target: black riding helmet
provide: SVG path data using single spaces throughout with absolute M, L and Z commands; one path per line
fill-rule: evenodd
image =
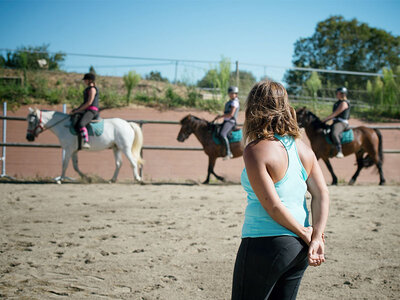
M 83 78 L 82 80 L 88 80 L 94 82 L 95 80 L 95 75 L 91 73 L 86 73 Z
M 340 87 L 338 88 L 337 88 L 336 92 L 339 92 L 347 95 L 348 91 L 346 87 Z
M 230 86 L 228 89 L 228 93 L 234 93 L 238 94 L 239 90 L 238 91 L 238 87 L 234 86 Z

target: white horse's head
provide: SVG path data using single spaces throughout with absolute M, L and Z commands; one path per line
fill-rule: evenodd
M 27 133 L 26 137 L 28 141 L 34 141 L 35 137 L 36 137 L 43 131 L 43 127 L 44 125 L 42 121 L 41 115 L 41 111 L 39 109 L 35 108 L 36 109 L 29 108 L 29 113 L 27 117 L 28 124 Z

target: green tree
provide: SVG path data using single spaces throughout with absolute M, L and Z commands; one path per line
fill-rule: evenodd
M 375 73 L 379 71 L 384 67 L 391 69 L 400 64 L 400 36 L 394 36 L 390 33 L 383 30 L 371 27 L 354 19 L 349 21 L 345 20 L 342 16 L 333 16 L 323 21 L 319 22 L 313 35 L 307 38 L 302 38 L 296 41 L 292 62 L 295 67 L 316 68 L 332 70 L 344 70 Z M 368 78 L 361 76 L 350 76 L 341 74 L 327 73 L 320 73 L 320 78 L 323 85 L 327 85 L 329 81 L 331 86 L 341 86 L 347 81 L 348 85 L 355 89 L 365 89 Z M 288 70 L 285 75 L 285 80 L 289 87 L 288 89 L 290 93 L 298 93 L 302 88 L 309 75 L 306 71 Z
M 249 91 L 257 81 L 255 77 L 251 72 L 245 71 L 240 71 L 239 69 L 239 92 L 245 91 Z M 236 71 L 232 71 L 230 75 L 229 85 L 232 86 L 236 86 Z
M 167 78 L 163 77 L 159 71 L 150 71 L 150 73 L 145 76 L 145 79 L 148 80 L 164 82 L 169 82 L 169 80 Z
M 49 45 L 36 46 L 38 47 L 30 46 L 26 47 L 24 46 L 19 48 L 13 52 L 7 52 L 6 57 L 1 56 L 0 61 L 3 61 L 3 66 L 10 68 L 15 68 L 27 70 L 32 70 L 44 68 L 51 70 L 60 70 L 60 65 L 65 59 L 65 54 L 61 52 L 50 54 L 48 50 Z
M 228 85 L 236 85 L 236 72 L 234 71 L 230 72 L 230 61 L 228 66 L 226 62 L 222 62 L 223 67 L 221 69 L 221 61 L 219 69 L 215 68 L 208 70 L 202 79 L 197 82 L 197 86 L 201 88 L 221 88 L 218 82 L 221 75 L 219 70 L 225 70 L 226 73 L 229 69 L 229 80 L 225 84 L 223 88 L 222 88 L 224 93 L 223 96 L 226 96 Z M 245 91 L 250 90 L 256 81 L 255 76 L 251 72 L 245 71 L 239 71 L 239 91 Z
M 375 110 L 383 112 L 391 116 L 393 116 L 400 111 L 400 81 L 398 77 L 400 77 L 400 66 L 396 67 L 394 73 L 391 69 L 383 68 L 382 71 L 383 77 L 376 77 L 372 84 L 370 80 L 367 83 L 367 90 L 373 106 Z
M 316 111 L 317 94 L 319 90 L 322 86 L 321 80 L 320 80 L 318 75 L 317 72 L 312 72 L 310 78 L 305 82 L 306 92 L 310 97 L 312 97 L 314 105 L 314 111 Z
M 131 93 L 133 88 L 137 86 L 141 79 L 141 76 L 134 71 L 129 71 L 127 75 L 126 73 L 123 77 L 123 80 L 126 88 L 127 90 L 127 97 L 126 99 L 128 105 L 130 103 L 130 99 Z
M 312 72 L 310 77 L 305 83 L 306 90 L 307 94 L 315 100 L 317 99 L 317 95 L 318 91 L 322 86 L 321 80 L 320 80 L 318 75 L 317 72 Z
M 95 68 L 91 65 L 89 69 L 89 73 L 96 75 L 96 73 Z

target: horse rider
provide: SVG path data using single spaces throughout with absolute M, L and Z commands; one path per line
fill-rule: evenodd
M 331 137 L 334 144 L 338 152 L 337 153 L 336 158 L 342 158 L 344 157 L 341 144 L 340 137 L 342 133 L 346 130 L 348 126 L 348 122 L 350 115 L 350 103 L 347 99 L 347 95 L 348 91 L 346 87 L 339 87 L 336 91 L 336 97 L 338 100 L 334 103 L 333 108 L 333 112 L 329 116 L 325 118 L 322 122 L 326 122 L 329 120 L 333 119 L 333 122 L 331 126 Z
M 74 126 L 77 133 L 79 132 L 82 138 L 82 149 L 90 149 L 89 140 L 89 136 L 88 131 L 86 127 L 92 120 L 98 117 L 99 113 L 99 93 L 97 88 L 95 85 L 95 75 L 91 73 L 86 73 L 82 79 L 87 87 L 83 93 L 84 102 L 77 108 L 72 110 L 72 114 L 76 115 L 75 123 Z
M 238 91 L 239 93 L 238 87 L 234 86 L 230 86 L 228 89 L 229 100 L 226 103 L 224 109 L 224 115 L 219 115 L 213 120 L 215 121 L 221 118 L 224 118 L 224 122 L 222 124 L 220 129 L 219 136 L 225 145 L 226 149 L 226 155 L 224 158 L 224 160 L 232 158 L 233 156 L 231 152 L 230 147 L 229 141 L 227 136 L 232 130 L 236 125 L 239 109 L 240 105 L 238 97 Z

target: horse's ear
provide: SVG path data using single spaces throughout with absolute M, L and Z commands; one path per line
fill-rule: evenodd
M 35 110 L 33 108 L 29 107 L 28 110 L 29 108 L 29 113 L 31 113 Z

